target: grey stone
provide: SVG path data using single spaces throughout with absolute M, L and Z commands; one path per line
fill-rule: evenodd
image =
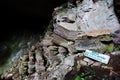
M 55 51 L 59 49 L 58 48 L 57 46 L 49 46 L 48 48 L 51 50 Z
M 53 45 L 52 40 L 50 37 L 48 38 L 43 39 L 41 43 L 42 43 L 43 46 L 48 46 Z
M 42 65 L 41 62 L 36 62 L 35 65 L 35 69 L 37 73 L 41 73 L 45 71 L 45 67 L 43 63 Z
M 34 62 L 30 62 L 29 60 L 28 65 L 28 73 L 33 73 L 35 70 L 35 66 Z
M 110 53 L 113 55 L 120 55 L 120 51 L 116 51 L 114 52 Z
M 96 62 L 91 66 L 100 66 L 102 64 L 100 62 Z
M 70 41 L 68 41 L 62 37 L 58 35 L 54 34 L 50 35 L 52 36 L 52 42 L 58 45 L 62 46 L 67 47 L 73 43 Z
M 76 52 L 77 52 L 77 51 L 74 44 L 73 45 L 69 45 L 68 48 L 69 53 L 73 53 L 72 54 Z
M 80 64 L 83 66 L 87 66 L 87 62 L 86 61 L 80 60 Z
M 31 51 L 35 51 L 36 47 L 34 45 L 31 47 Z
M 88 59 L 90 58 L 84 58 L 83 60 L 87 62 L 88 64 L 88 66 L 93 64 L 94 62 L 95 61 Z
M 63 54 L 67 53 L 67 50 L 63 47 L 59 47 L 58 50 L 58 52 Z
M 75 57 L 80 56 L 82 55 L 80 54 L 75 54 L 73 55 L 68 56 L 60 63 L 61 64 L 57 66 L 51 70 L 50 69 L 50 74 L 48 75 L 46 80 L 53 80 L 53 78 L 56 78 L 58 80 L 64 80 L 65 75 L 70 71 L 71 71 L 73 66 L 74 66 L 74 64 L 75 60 L 74 62 Z
M 54 33 L 55 33 L 60 36 L 68 40 L 73 40 L 73 42 L 76 38 L 77 39 L 78 32 L 74 31 L 70 31 L 64 28 L 64 26 L 56 25 L 54 28 Z M 74 27 L 73 25 L 72 27 Z
M 101 43 L 98 39 L 91 39 L 85 38 L 87 39 L 77 40 L 76 39 L 75 46 L 76 50 L 83 50 L 90 49 L 94 50 L 99 49 L 105 46 L 105 45 Z
M 23 55 L 22 60 L 23 61 L 28 61 L 29 57 L 28 55 Z

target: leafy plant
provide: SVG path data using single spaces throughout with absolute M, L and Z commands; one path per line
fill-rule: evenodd
M 84 80 L 86 79 L 79 77 L 81 76 L 76 76 L 75 80 Z

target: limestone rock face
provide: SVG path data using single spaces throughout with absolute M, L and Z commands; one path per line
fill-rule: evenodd
M 77 21 L 80 23 L 81 29 L 81 30 L 85 32 L 87 31 L 98 30 L 105 29 L 109 29 L 113 32 L 120 27 L 120 26 L 116 17 L 114 13 L 113 4 L 113 0 L 98 0 L 98 1 L 94 3 L 93 0 L 85 0 L 81 3 L 83 4 L 79 4 L 78 2 L 77 14 L 79 15 L 77 15 L 78 17 Z
M 105 45 L 102 44 L 99 40 L 100 39 L 85 39 L 81 40 L 76 40 L 76 44 L 75 42 L 76 48 L 75 46 L 76 50 L 80 50 L 93 49 L 91 50 L 99 49 L 105 46 Z
M 67 7 L 65 8 L 67 9 L 60 7 L 56 9 L 55 9 L 54 13 L 57 13 L 55 14 L 53 19 L 55 20 L 54 27 L 56 30 L 56 27 L 60 27 L 61 26 L 67 30 L 71 32 L 68 33 L 75 31 L 73 32 L 79 33 L 75 35 L 79 35 L 78 34 L 82 32 L 87 34 L 92 31 L 92 32 L 96 31 L 95 32 L 100 30 L 101 31 L 110 31 L 110 33 L 112 33 L 119 29 L 120 27 L 120 25 L 116 16 L 114 12 L 113 1 L 114 0 L 99 0 L 95 1 L 91 0 L 83 0 L 82 2 L 78 0 L 76 2 L 76 7 L 74 6 L 71 8 Z M 73 40 L 73 36 L 72 38 L 69 38 Z M 70 36 L 69 34 L 67 38 Z M 74 37 L 76 40 L 76 36 Z M 73 3 L 68 3 L 71 4 Z M 55 29 L 54 31 L 56 31 Z

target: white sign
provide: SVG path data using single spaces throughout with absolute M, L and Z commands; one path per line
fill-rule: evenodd
M 95 52 L 88 50 L 86 50 L 84 54 L 85 56 L 95 60 L 99 61 L 103 63 L 108 64 L 110 57 L 110 56 L 103 54 L 97 53 L 99 52 Z

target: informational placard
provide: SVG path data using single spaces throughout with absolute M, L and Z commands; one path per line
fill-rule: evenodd
M 84 54 L 84 56 L 88 57 L 95 60 L 103 63 L 108 64 L 110 57 L 110 56 L 96 52 L 88 50 L 86 50 Z

